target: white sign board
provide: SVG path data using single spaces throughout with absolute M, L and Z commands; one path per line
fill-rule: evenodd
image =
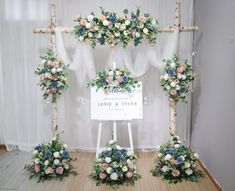
M 143 110 L 142 97 L 142 83 L 140 83 L 140 87 L 133 89 L 132 93 L 124 92 L 113 92 L 105 93 L 101 88 L 97 91 L 96 87 L 92 88 L 91 89 L 91 119 L 94 120 L 123 120 L 142 119 L 143 117 L 143 113 L 142 108 Z

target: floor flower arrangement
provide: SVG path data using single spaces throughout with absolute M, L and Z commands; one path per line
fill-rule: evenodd
M 136 166 L 135 166 L 137 158 L 133 153 L 133 152 L 128 151 L 125 149 L 120 147 L 114 140 L 110 140 L 105 151 L 101 152 L 93 167 L 93 171 L 90 176 L 96 181 L 97 185 L 104 184 L 110 185 L 113 188 L 117 188 L 121 185 L 126 184 L 130 184 L 134 185 L 136 181 L 140 178 L 140 176 L 136 171 Z
M 95 87 L 98 89 L 102 89 L 106 91 L 112 90 L 117 91 L 125 91 L 130 92 L 135 88 L 139 86 L 138 83 L 138 81 L 133 79 L 130 72 L 121 69 L 117 69 L 111 70 L 113 69 L 107 69 L 109 70 L 102 71 L 97 73 L 95 79 L 88 83 L 88 86 Z
M 203 176 L 202 171 L 196 169 L 196 163 L 199 156 L 198 154 L 193 152 L 182 142 L 178 136 L 172 136 L 170 141 L 166 144 L 161 146 L 160 149 L 159 153 L 156 158 L 155 163 L 155 167 L 151 171 L 153 176 L 159 176 L 166 180 L 170 183 L 176 183 L 181 182 L 184 180 L 195 182 L 201 177 Z
M 33 178 L 34 177 L 38 177 L 38 182 L 53 178 L 58 178 L 62 179 L 64 177 L 69 176 L 69 174 L 77 175 L 77 172 L 73 170 L 73 167 L 71 163 L 72 159 L 67 149 L 69 147 L 65 144 L 61 144 L 59 140 L 59 135 L 56 135 L 50 142 L 41 144 L 34 148 L 32 160 L 30 164 L 25 165 L 25 169 L 29 174 L 29 179 Z

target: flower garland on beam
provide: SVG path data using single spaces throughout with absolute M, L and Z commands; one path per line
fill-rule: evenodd
M 62 59 L 60 59 L 54 54 L 52 50 L 48 49 L 48 50 L 45 54 L 41 56 L 41 63 L 37 68 L 35 72 L 40 78 L 39 85 L 44 93 L 43 94 L 43 99 L 48 101 L 49 102 L 51 97 L 51 103 L 56 103 L 57 98 L 68 88 L 67 75 L 66 70 L 68 66 L 64 63 Z
M 98 44 L 103 45 L 109 45 L 112 47 L 120 43 L 125 47 L 133 40 L 135 46 L 141 44 L 144 39 L 147 39 L 150 45 L 156 45 L 156 36 L 159 32 L 157 27 L 158 21 L 154 19 L 148 14 L 140 15 L 140 8 L 137 8 L 136 12 L 128 15 L 128 10 L 126 9 L 123 11 L 124 15 L 120 16 L 113 12 L 106 11 L 101 8 L 101 16 L 97 18 L 93 12 L 88 16 L 86 17 L 77 16 L 75 21 L 74 32 L 75 36 L 81 41 L 89 42 L 93 48 Z

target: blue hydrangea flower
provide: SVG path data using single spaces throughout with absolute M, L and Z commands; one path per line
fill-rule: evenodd
M 165 151 L 165 153 L 170 154 L 177 152 L 177 148 L 167 148 L 163 151 Z
M 49 151 L 46 151 L 44 155 L 46 159 L 47 158 L 48 158 L 52 156 L 52 152 L 48 150 Z
M 62 155 L 63 158 L 68 158 L 69 156 L 69 155 L 68 151 L 63 151 L 61 155 Z
M 115 24 L 117 22 L 117 18 L 114 16 L 110 16 L 110 20 L 112 24 Z
M 122 153 L 122 154 L 126 152 L 127 152 L 127 150 L 123 148 L 119 151 Z
M 83 27 L 79 29 L 79 31 L 80 35 L 84 35 L 85 33 L 85 28 Z
M 115 156 L 120 159 L 122 156 L 121 152 L 117 152 L 116 151 Z
M 183 156 L 181 156 L 177 158 L 177 164 L 181 164 L 184 163 L 185 159 Z
M 171 69 L 170 68 L 167 72 L 169 76 L 173 76 L 174 75 L 174 71 Z

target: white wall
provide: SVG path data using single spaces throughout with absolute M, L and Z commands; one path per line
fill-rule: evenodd
M 235 24 L 234 20 L 235 16 L 235 0 L 195 0 L 195 24 L 199 26 L 200 30 L 195 35 L 195 48 L 198 53 L 194 61 L 195 70 L 199 76 L 195 86 L 193 98 L 192 143 L 193 148 L 200 154 L 201 159 L 219 182 L 225 191 L 235 191 L 235 166 L 234 162 L 235 156 L 234 148 L 235 144 L 235 122 L 234 124 L 235 114 L 234 110 L 235 104 L 235 45 Z

